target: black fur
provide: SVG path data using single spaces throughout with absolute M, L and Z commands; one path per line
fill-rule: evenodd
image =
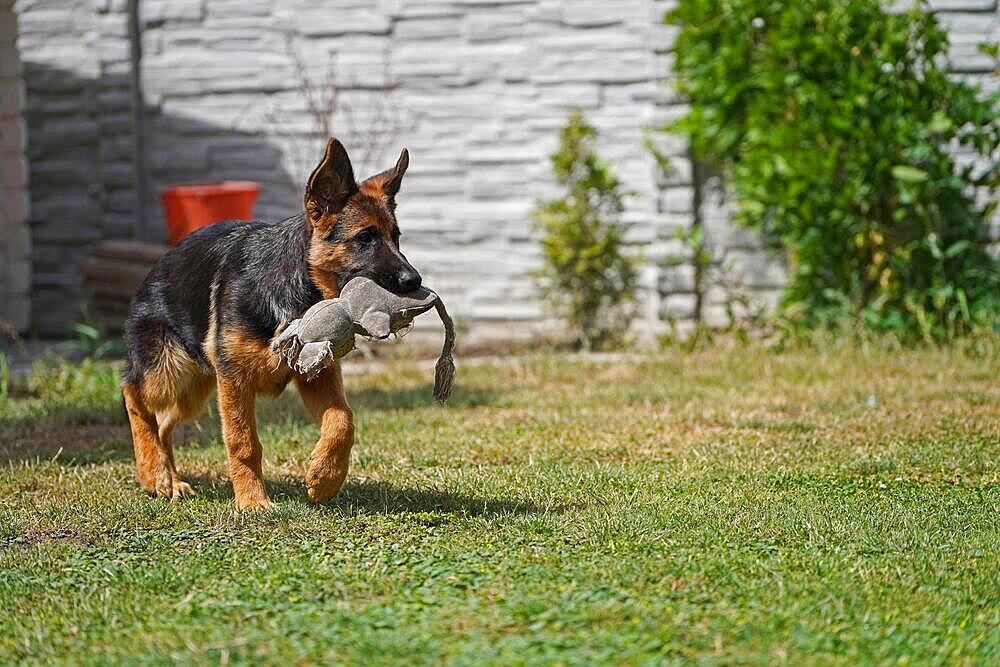
M 127 383 L 139 383 L 166 340 L 173 340 L 208 373 L 213 371 L 202 347 L 208 333 L 210 308 L 214 307 L 218 326 L 235 326 L 263 343 L 269 341 L 280 324 L 299 317 L 322 297 L 308 274 L 309 227 L 303 214 L 278 222 L 223 222 L 200 229 L 165 254 L 148 275 L 136 293 L 124 329 L 128 358 L 124 378 Z

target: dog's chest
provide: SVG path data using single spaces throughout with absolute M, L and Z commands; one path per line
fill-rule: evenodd
M 284 390 L 295 374 L 282 359 L 268 349 L 267 352 L 266 371 L 258 374 L 256 392 L 265 396 L 276 397 Z

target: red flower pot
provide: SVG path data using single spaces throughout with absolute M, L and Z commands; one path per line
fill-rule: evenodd
M 260 189 L 259 183 L 239 181 L 225 181 L 221 183 L 185 185 L 169 187 L 161 190 L 161 199 L 166 221 L 169 243 L 175 245 L 188 234 L 202 227 L 224 220 L 250 220 L 253 216 L 253 208 Z

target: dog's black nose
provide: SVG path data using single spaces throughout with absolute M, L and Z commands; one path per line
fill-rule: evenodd
M 414 270 L 408 269 L 400 272 L 398 276 L 398 280 L 401 291 L 407 292 L 419 288 L 422 282 L 422 277 Z

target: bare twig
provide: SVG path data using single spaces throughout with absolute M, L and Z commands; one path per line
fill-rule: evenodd
M 286 42 L 286 49 L 293 66 L 297 90 L 305 102 L 309 123 L 305 130 L 290 130 L 289 113 L 277 99 L 261 112 L 259 129 L 277 140 L 290 165 L 289 184 L 295 190 L 299 189 L 317 160 L 327 137 L 337 136 L 350 148 L 353 162 L 359 177 L 378 171 L 382 162 L 392 158 L 388 153 L 404 129 L 404 115 L 395 96 L 396 87 L 392 73 L 391 61 L 387 54 L 381 80 L 373 82 L 339 81 L 337 53 L 331 49 L 324 67 L 318 75 L 311 74 L 305 59 L 290 35 Z M 362 94 L 349 97 L 341 94 L 346 90 Z

